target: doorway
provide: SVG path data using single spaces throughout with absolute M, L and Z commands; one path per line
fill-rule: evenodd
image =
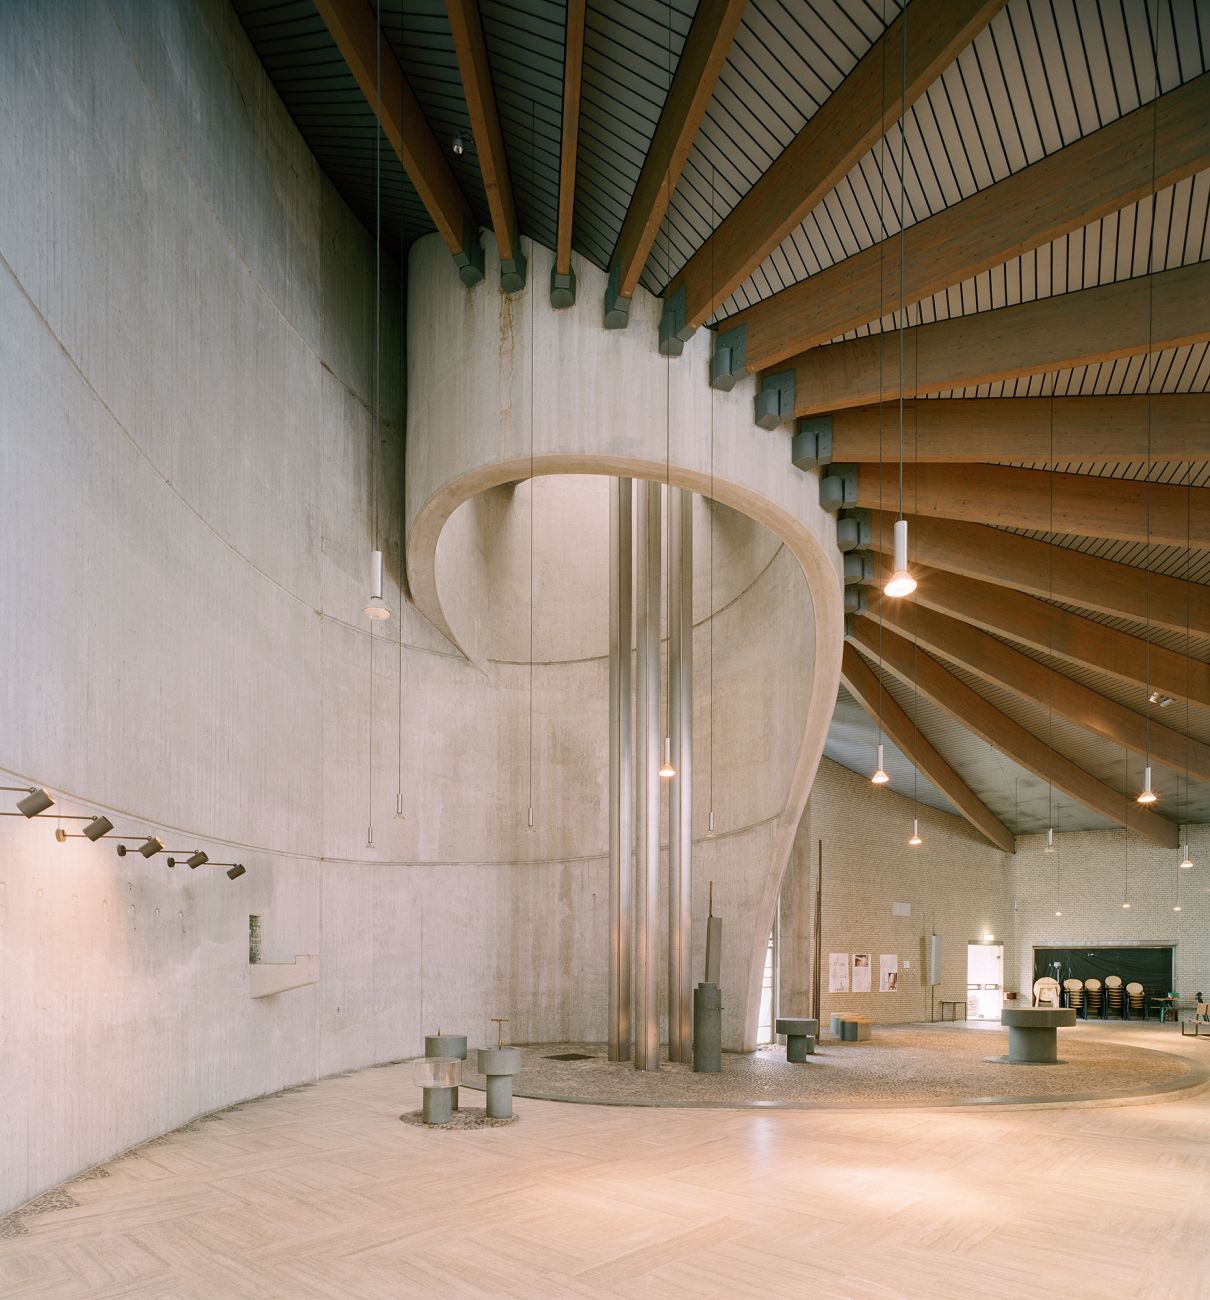
M 984 942 L 969 942 L 968 947 L 967 980 L 968 1020 L 999 1020 L 1003 1004 L 1003 945 Z

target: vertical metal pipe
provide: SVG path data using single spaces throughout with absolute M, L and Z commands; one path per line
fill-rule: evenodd
M 658 944 L 660 877 L 660 717 L 661 503 L 659 482 L 643 481 L 639 486 L 636 537 L 637 580 L 636 727 L 636 821 L 637 863 L 635 899 L 634 1008 L 634 1065 L 637 1070 L 659 1070 Z
M 667 722 L 671 759 L 676 774 L 670 781 L 668 813 L 667 956 L 667 1016 L 669 1061 L 682 1061 L 681 956 L 683 932 L 680 920 L 683 849 L 679 815 L 682 765 L 681 722 L 682 699 L 680 684 L 683 662 L 681 607 L 682 602 L 681 519 L 683 504 L 681 490 L 669 488 L 667 493 L 668 559 L 668 683 Z
M 628 1061 L 631 1056 L 631 947 L 633 852 L 634 845 L 632 697 L 633 567 L 632 528 L 633 479 L 621 477 L 614 482 L 610 496 L 609 792 L 609 904 L 610 908 L 608 1050 L 610 1061 Z
M 677 839 L 680 846 L 678 882 L 677 928 L 680 933 L 678 961 L 681 1061 L 691 1063 L 693 1022 L 691 961 L 693 858 L 692 826 L 693 652 L 693 493 L 678 488 L 675 493 L 680 502 L 679 519 L 679 648 L 677 682 L 677 728 L 673 735 L 676 791 Z

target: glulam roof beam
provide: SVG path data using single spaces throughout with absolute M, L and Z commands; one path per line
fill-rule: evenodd
M 903 235 L 903 296 L 900 300 L 900 237 L 897 233 L 721 322 L 719 335 L 742 327 L 746 369 L 762 370 L 908 304 L 918 301 L 1100 219 L 1210 166 L 1210 76 L 1208 72 L 996 183 L 907 228 Z
M 1210 340 L 1210 261 L 1015 305 L 906 328 L 903 332 L 903 395 L 910 396 L 999 381 L 1052 370 L 1090 364 Z M 834 343 L 800 353 L 786 364 L 793 377 L 793 413 L 804 416 L 886 401 L 900 393 L 900 345 L 897 332 Z
M 1023 592 L 936 569 L 913 566 L 919 584 L 913 597 L 914 604 L 932 609 L 1041 652 L 1177 700 L 1210 707 L 1210 665 L 1093 620 Z
M 849 623 L 848 639 L 871 660 L 877 661 L 901 681 L 914 688 L 973 733 L 1016 763 L 1088 808 L 1164 847 L 1177 848 L 1179 837 L 1178 826 L 1119 793 L 1074 763 L 980 696 L 924 650 L 919 650 L 911 641 L 865 618 L 855 618 Z
M 1015 853 L 1015 837 L 983 803 L 887 693 L 872 670 L 852 646 L 845 644 L 842 655 L 841 681 L 871 718 L 877 721 L 883 734 L 914 764 L 925 777 L 958 811 L 969 823 L 996 847 L 1007 853 Z
M 1210 637 L 1210 587 L 982 525 L 910 516 L 911 562 L 1103 613 L 1174 631 Z M 894 514 L 872 511 L 861 521 L 869 527 L 862 540 L 867 549 L 891 553 Z
M 571 263 L 577 155 L 578 151 L 586 9 L 586 0 L 565 0 L 565 31 L 558 202 L 555 259 L 551 277 L 550 298 L 552 306 L 561 308 L 575 305 L 576 283 Z
M 969 463 L 991 461 L 1098 464 L 1148 460 L 1156 464 L 1185 461 L 1210 463 L 1210 393 L 1185 393 L 1144 396 L 1101 396 L 909 400 L 904 409 L 904 457 L 922 463 Z M 898 402 L 851 408 L 803 421 L 801 462 L 796 438 L 796 463 L 805 468 L 820 464 L 890 460 L 898 456 Z
M 501 289 L 513 293 L 524 288 L 526 280 L 526 260 L 522 250 L 508 164 L 479 8 L 478 0 L 446 0 L 446 8 L 499 256 Z
M 981 630 L 912 601 L 887 599 L 871 592 L 871 601 L 860 616 L 893 628 L 927 650 L 1024 699 L 1035 701 L 1075 725 L 1176 771 L 1186 771 L 1200 781 L 1210 781 L 1210 747 L 1053 670 Z
M 740 22 L 747 0 L 699 0 L 698 4 L 625 217 L 610 264 L 605 306 L 605 327 L 622 328 L 627 324 L 630 304 L 661 223 L 711 99 Z
M 904 508 L 917 515 L 1056 533 L 1205 549 L 1210 547 L 1210 489 L 1124 479 L 981 464 L 952 465 L 903 463 L 891 459 L 880 464 L 865 463 L 831 469 L 826 476 L 841 478 L 845 503 L 868 508 L 894 507 L 899 498 L 901 480 Z
M 340 52 L 444 242 L 451 251 L 464 283 L 472 285 L 483 279 L 483 254 L 479 244 L 478 225 L 443 152 L 385 37 L 379 32 L 374 12 L 367 0 L 315 0 L 315 6 Z
M 736 289 L 897 121 L 903 98 L 911 106 L 1001 9 L 1006 0 L 912 0 L 907 19 L 900 14 L 664 290 L 667 299 L 683 293 L 682 317 L 686 331 L 700 326 Z M 906 27 L 906 84 L 903 64 Z

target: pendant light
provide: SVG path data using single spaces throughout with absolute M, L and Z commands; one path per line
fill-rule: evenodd
M 913 818 L 912 827 L 912 835 L 907 841 L 909 846 L 916 847 L 922 845 L 923 841 L 919 833 L 918 818 Z
M 887 784 L 890 780 L 890 776 L 885 769 L 884 762 L 884 746 L 882 742 L 877 743 L 877 760 L 876 769 L 871 777 L 872 784 L 881 785 Z
M 364 616 L 374 621 L 383 621 L 391 619 L 391 611 L 382 598 L 382 552 L 376 549 L 371 552 L 371 596 L 363 610 Z
M 658 774 L 661 779 L 667 780 L 676 776 L 676 770 L 672 762 L 671 753 L 671 737 L 665 735 L 662 761 L 658 770 Z
M 1144 768 L 1144 785 L 1137 797 L 1137 802 L 1145 806 L 1156 802 L 1158 797 L 1152 787 L 1152 767 L 1148 763 Z
M 917 584 L 908 567 L 908 520 L 904 517 L 903 494 L 904 460 L 903 447 L 904 419 L 904 351 L 906 322 L 905 287 L 905 238 L 906 179 L 905 166 L 907 52 L 907 7 L 902 12 L 903 29 L 901 47 L 903 70 L 901 108 L 899 123 L 900 136 L 899 275 L 898 331 L 899 355 L 899 389 L 898 410 L 899 432 L 899 516 L 893 525 L 893 571 L 883 589 L 886 596 L 894 598 L 906 597 L 915 591 Z
M 1178 865 L 1181 870 L 1191 870 L 1193 865 L 1187 841 L 1182 848 L 1182 858 Z
M 1055 852 L 1054 833 L 1053 827 L 1048 827 L 1046 834 L 1046 843 L 1044 853 L 1052 854 Z

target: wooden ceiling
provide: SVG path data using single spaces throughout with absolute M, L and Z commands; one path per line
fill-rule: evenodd
M 612 273 L 602 324 L 623 328 L 638 284 L 665 297 L 664 351 L 704 326 L 730 347 L 714 381 L 724 387 L 746 372 L 782 390 L 788 457 L 820 477 L 858 545 L 847 555 L 852 613 L 829 755 L 860 772 L 872 768 L 876 737 L 885 736 L 893 789 L 962 815 L 993 843 L 1010 850 L 1015 833 L 1125 825 L 1149 841 L 1174 847 L 1181 822 L 1210 821 L 1210 14 L 1198 0 L 911 0 L 671 0 L 234 0 L 249 35 L 304 137 L 349 203 L 369 225 L 380 171 L 385 241 L 401 254 L 415 237 L 436 229 L 470 283 L 478 228 L 490 226 L 506 259 L 524 234 L 558 250 L 558 271 L 569 271 L 572 251 Z M 909 517 L 917 594 L 896 602 L 880 594 L 898 512 Z M 1160 802 L 1149 812 L 1135 802 L 1144 762 L 1153 763 Z

